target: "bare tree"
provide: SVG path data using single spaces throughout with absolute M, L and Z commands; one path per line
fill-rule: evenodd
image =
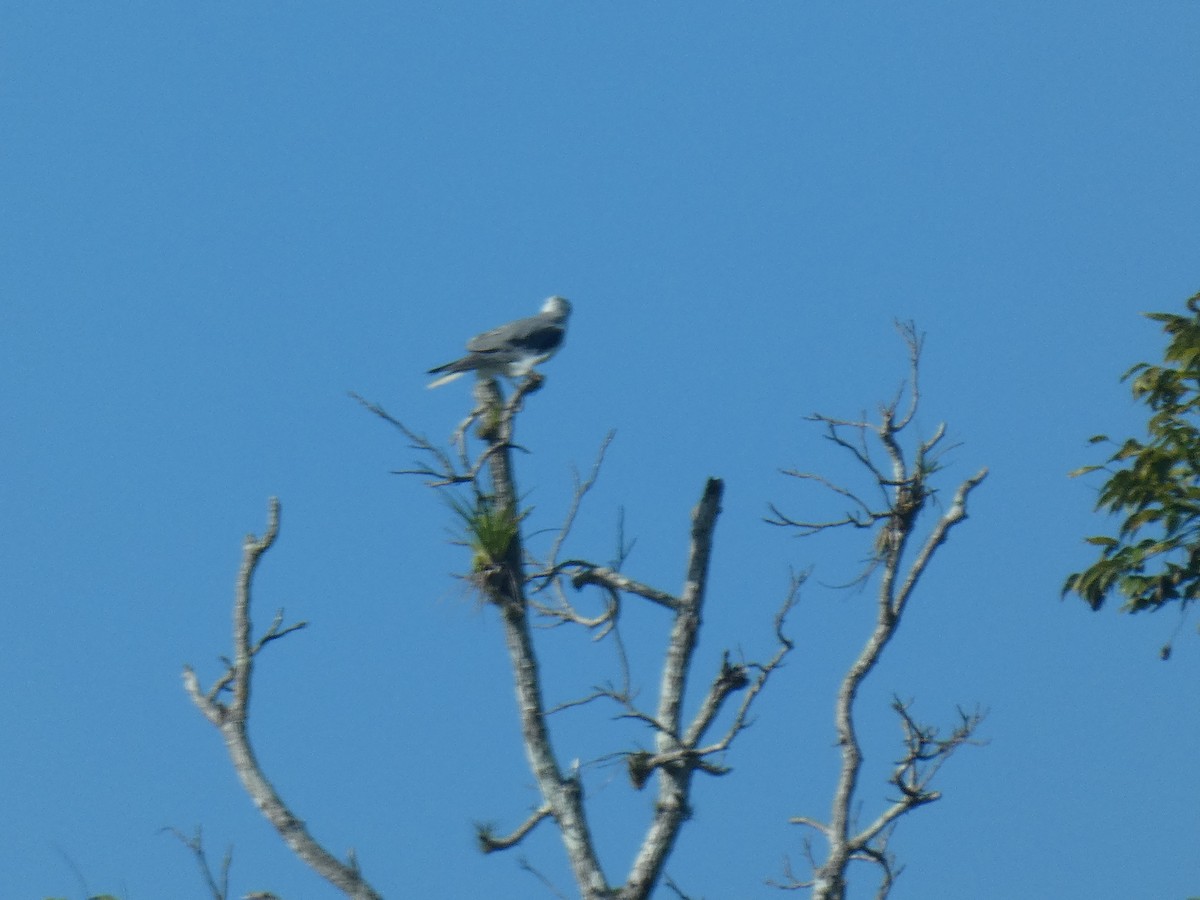
M 588 478 L 577 480 L 564 521 L 540 558 L 527 544 L 513 461 L 517 416 L 544 380 L 534 373 L 516 385 L 507 399 L 495 379 L 481 378 L 475 386 L 475 407 L 457 429 L 448 452 L 412 431 L 382 408 L 355 396 L 366 408 L 398 429 L 422 455 L 422 462 L 397 474 L 415 474 L 446 495 L 462 522 L 464 541 L 471 554 L 466 580 L 498 617 L 511 668 L 524 749 L 539 797 L 532 813 L 508 833 L 477 825 L 477 842 L 485 854 L 515 848 L 542 822 L 557 828 L 580 896 L 588 900 L 643 900 L 661 883 L 685 897 L 664 869 L 690 813 L 695 774 L 726 775 L 726 753 L 748 725 L 751 708 L 793 647 L 783 628 L 805 578 L 793 577 L 773 621 L 774 650 L 766 660 L 746 662 L 725 651 L 696 698 L 688 702 L 688 684 L 697 677 L 697 644 L 708 594 L 710 560 L 723 491 L 721 479 L 707 478 L 691 517 L 685 579 L 675 593 L 632 578 L 623 571 L 629 549 L 619 535 L 617 561 L 607 566 L 562 554 L 585 496 L 595 484 L 611 435 L 605 441 Z M 900 871 L 887 844 L 900 817 L 940 797 L 930 782 L 956 748 L 972 742 L 983 713 L 959 711 L 959 720 L 946 736 L 915 719 L 907 702 L 892 701 L 902 732 L 901 750 L 888 781 L 897 793 L 866 826 L 854 821 L 863 756 L 856 730 L 856 696 L 899 626 L 919 580 L 952 530 L 965 519 L 968 496 L 987 476 L 984 469 L 959 484 L 948 507 L 923 531 L 921 521 L 937 491 L 929 480 L 937 471 L 945 427 L 905 448 L 904 433 L 912 424 L 919 402 L 917 377 L 921 340 L 911 325 L 901 326 L 913 369 L 905 411 L 899 411 L 904 391 L 880 410 L 879 423 L 814 416 L 834 445 L 850 453 L 870 478 L 871 498 L 810 472 L 787 471 L 794 478 L 817 483 L 851 504 L 849 513 L 827 521 L 795 520 L 773 506 L 770 522 L 811 535 L 847 527 L 874 534 L 871 562 L 860 580 L 878 579 L 875 625 L 838 689 L 833 720 L 842 759 L 828 820 L 801 816 L 792 819 L 824 837 L 828 852 L 819 863 L 807 841 L 812 877 L 788 876 L 781 888 L 810 889 L 817 900 L 845 900 L 848 866 L 857 860 L 875 863 L 882 873 L 877 897 L 886 897 Z M 305 626 L 304 621 L 285 626 L 282 609 L 262 636 L 254 639 L 250 613 L 252 582 L 259 562 L 279 534 L 279 503 L 272 498 L 266 533 L 246 538 L 233 606 L 233 654 L 224 673 L 206 693 L 190 666 L 184 669 L 185 688 L 196 706 L 222 734 L 235 769 L 257 807 L 301 859 L 353 900 L 380 898 L 363 876 L 353 851 L 342 862 L 321 846 L 273 788 L 254 755 L 248 731 L 253 663 L 268 645 Z M 583 775 L 590 763 L 564 763 L 553 746 L 551 718 L 555 712 L 594 704 L 607 704 L 618 719 L 641 724 L 652 739 L 648 748 L 620 743 L 591 759 L 621 760 L 636 791 L 653 784 L 656 796 L 640 846 L 621 880 L 607 876 L 588 818 L 589 800 Z M 548 708 L 533 624 L 574 626 L 615 645 L 619 676 L 586 694 Z M 650 705 L 640 704 L 620 631 L 622 610 L 632 602 L 662 613 L 668 625 L 658 688 Z M 587 613 L 580 594 L 599 598 L 599 606 Z M 559 894 L 544 876 L 522 863 L 548 889 Z M 227 890 L 208 877 L 214 897 Z M 209 873 L 196 838 L 193 850 Z
M 909 351 L 911 377 L 907 393 L 907 410 L 900 410 L 905 391 L 880 409 L 878 423 L 814 415 L 809 418 L 823 425 L 830 442 L 851 455 L 866 473 L 874 496 L 869 498 L 814 473 L 788 470 L 784 474 L 816 483 L 848 502 L 851 508 L 843 517 L 825 521 L 805 521 L 787 516 L 772 504 L 771 524 L 797 529 L 801 535 L 809 536 L 847 527 L 873 533 L 874 541 L 869 565 L 856 582 L 864 582 L 878 573 L 875 626 L 841 682 L 836 698 L 834 723 L 842 760 L 828 820 L 799 816 L 791 820 L 815 830 L 828 844 L 825 860 L 816 862 L 809 841 L 805 846 L 814 874 L 807 880 L 789 874 L 784 888 L 810 888 L 815 900 L 844 900 L 850 862 L 869 861 L 882 870 L 878 898 L 886 898 L 899 871 L 887 844 L 900 817 L 941 797 L 929 784 L 939 768 L 956 749 L 971 741 L 984 713 L 958 711 L 958 721 L 947 736 L 913 718 L 908 704 L 895 698 L 892 705 L 902 728 L 902 748 L 888 781 L 898 794 L 865 826 L 854 821 L 863 754 L 856 730 L 856 699 L 861 686 L 897 632 L 917 583 L 954 527 L 967 518 L 967 497 L 986 478 L 986 468 L 961 482 L 949 506 L 922 538 L 917 529 L 936 491 L 929 478 L 939 470 L 938 457 L 946 426 L 941 424 L 929 439 L 912 442 L 911 459 L 901 439 L 911 425 L 919 404 L 918 370 L 923 339 L 910 322 L 897 325 Z

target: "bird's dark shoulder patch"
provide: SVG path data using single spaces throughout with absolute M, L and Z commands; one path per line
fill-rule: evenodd
M 561 325 L 556 324 L 545 326 L 532 330 L 522 344 L 531 351 L 544 351 L 553 349 L 559 346 L 563 338 L 564 330 Z

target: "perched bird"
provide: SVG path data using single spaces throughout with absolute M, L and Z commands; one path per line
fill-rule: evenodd
M 429 370 L 428 374 L 442 375 L 427 386 L 434 388 L 457 378 L 469 371 L 476 371 L 482 378 L 502 374 L 514 379 L 530 373 L 534 366 L 550 358 L 564 344 L 567 319 L 571 310 L 570 303 L 562 297 L 553 296 L 547 299 L 537 315 L 517 320 L 474 337 L 467 344 L 468 355 L 452 362 Z

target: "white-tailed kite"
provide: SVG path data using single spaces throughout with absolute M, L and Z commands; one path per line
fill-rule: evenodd
M 571 310 L 570 303 L 562 297 L 552 296 L 545 301 L 538 315 L 517 320 L 474 337 L 467 344 L 468 355 L 452 362 L 429 370 L 429 374 L 442 374 L 427 387 L 434 388 L 457 378 L 469 371 L 476 371 L 482 378 L 502 374 L 514 379 L 528 374 L 534 366 L 550 358 L 564 344 L 567 319 Z

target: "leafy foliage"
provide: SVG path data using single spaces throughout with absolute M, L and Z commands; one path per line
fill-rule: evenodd
M 1190 315 L 1150 312 L 1147 317 L 1162 324 L 1170 338 L 1162 366 L 1141 362 L 1127 371 L 1121 380 L 1130 381 L 1133 398 L 1149 407 L 1146 439 L 1129 438 L 1120 445 L 1103 465 L 1087 465 L 1071 473 L 1072 477 L 1099 470 L 1110 473 L 1098 497 L 1097 508 L 1123 518 L 1116 536 L 1093 536 L 1085 540 L 1100 549 L 1100 558 L 1088 568 L 1067 577 L 1062 594 L 1074 592 L 1097 610 L 1113 590 L 1125 598 L 1124 611 L 1154 610 L 1177 600 L 1185 606 L 1200 595 L 1200 307 L 1200 292 L 1186 301 Z M 1092 444 L 1110 441 L 1104 434 L 1091 438 Z

